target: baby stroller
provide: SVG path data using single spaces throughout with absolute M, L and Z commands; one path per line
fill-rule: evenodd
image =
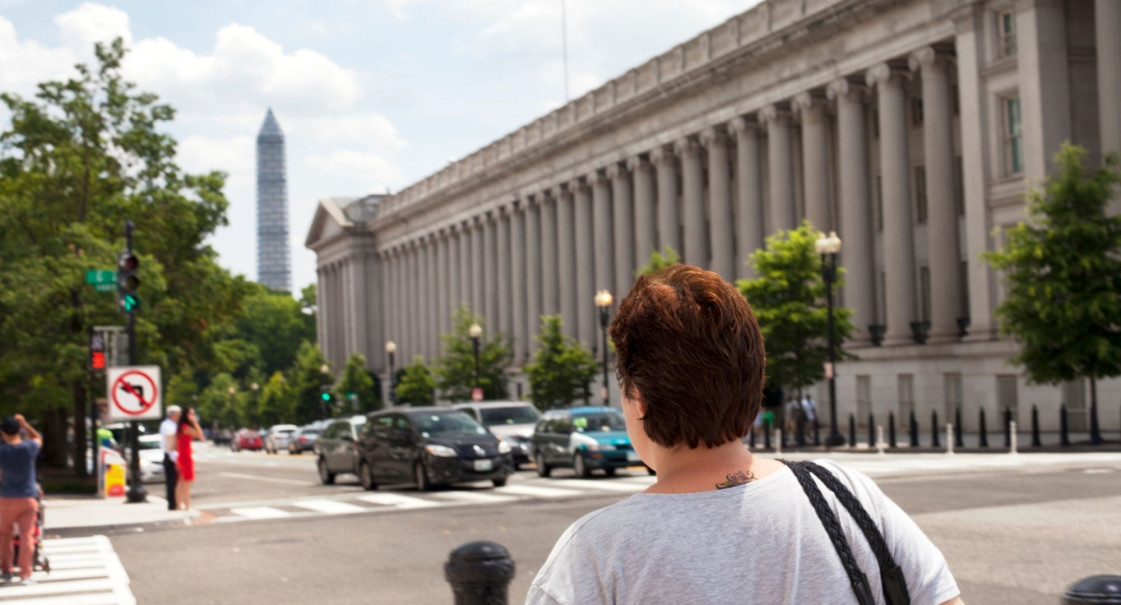
M 42 532 L 44 520 L 43 497 L 43 491 L 41 485 L 38 488 L 37 500 L 39 505 L 32 534 L 32 548 L 34 548 L 32 560 L 32 566 L 34 571 L 42 571 L 49 573 L 51 569 L 49 560 L 43 551 L 42 544 Z M 12 538 L 13 552 L 13 562 L 18 561 L 20 549 L 23 546 L 20 541 L 20 536 L 17 532 Z

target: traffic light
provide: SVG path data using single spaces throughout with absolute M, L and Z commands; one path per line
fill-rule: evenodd
M 321 398 L 323 402 L 328 404 L 332 402 L 333 397 L 331 393 L 327 388 L 328 387 L 323 387 L 321 393 Z
M 139 261 L 138 257 L 130 252 L 123 252 L 118 254 L 117 272 L 118 278 L 118 292 L 119 310 L 126 314 L 136 313 L 140 305 L 140 299 L 137 293 L 140 282 L 138 275 Z

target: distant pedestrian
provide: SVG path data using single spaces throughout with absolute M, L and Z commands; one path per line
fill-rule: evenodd
M 816 406 L 812 395 L 808 394 L 801 400 L 801 409 L 804 420 L 804 433 L 807 439 L 812 439 L 815 425 L 817 420 L 816 415 Z
M 18 524 L 21 547 L 19 557 L 20 579 L 24 584 L 34 584 L 31 579 L 34 549 L 33 533 L 39 508 L 39 491 L 36 473 L 36 458 L 42 446 L 42 436 L 27 423 L 22 415 L 17 414 L 0 422 L 0 436 L 4 442 L 0 446 L 0 575 L 4 582 L 11 582 L 14 556 L 12 541 L 14 526 Z M 21 431 L 26 431 L 28 439 L 22 439 Z
M 167 417 L 159 424 L 160 447 L 164 454 L 162 462 L 165 474 L 167 502 L 169 510 L 177 510 L 177 486 L 179 475 L 177 466 L 178 426 L 182 409 L 178 406 L 172 405 L 167 408 Z
M 190 491 L 195 478 L 194 463 L 192 449 L 192 440 L 197 439 L 202 439 L 204 434 L 199 425 L 194 408 L 188 408 L 186 412 L 182 414 L 177 429 L 177 459 L 178 481 L 176 497 L 176 501 L 180 510 L 190 510 Z
M 603 603 L 753 603 L 845 605 L 855 603 L 900 603 L 906 599 L 884 598 L 885 585 L 892 596 L 907 593 L 915 605 L 960 604 L 958 587 L 941 553 L 912 520 L 865 475 L 826 461 L 793 466 L 756 456 L 740 442 L 760 409 L 766 362 L 763 338 L 747 300 L 718 274 L 691 266 L 674 265 L 639 278 L 620 305 L 608 331 L 615 347 L 627 433 L 640 459 L 657 473 L 657 482 L 641 492 L 581 518 L 565 531 L 531 584 L 526 603 L 533 605 L 593 605 Z M 874 552 L 847 506 L 869 515 L 866 525 L 884 549 Z M 815 485 L 819 476 L 829 483 L 812 501 L 803 485 Z M 856 496 L 843 507 L 831 490 L 837 486 Z M 827 511 L 835 517 L 826 530 Z

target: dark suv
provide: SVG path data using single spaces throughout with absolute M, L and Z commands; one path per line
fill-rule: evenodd
M 464 412 L 448 408 L 407 408 L 378 412 L 370 415 L 359 440 L 360 457 L 358 475 L 363 487 L 371 491 L 381 484 L 399 484 L 413 482 L 419 491 L 426 491 L 435 486 L 472 481 L 489 480 L 497 487 L 503 486 L 514 471 L 510 447 Z
M 366 421 L 366 416 L 355 416 L 348 419 L 337 419 L 330 422 L 315 442 L 314 449 L 317 455 L 317 467 L 321 481 L 325 484 L 333 484 L 337 474 L 350 473 L 357 474 L 359 457 L 358 444 L 359 434 Z

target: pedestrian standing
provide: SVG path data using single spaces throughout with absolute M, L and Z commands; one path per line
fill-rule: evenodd
M 202 439 L 204 434 L 199 425 L 194 408 L 188 408 L 186 412 L 182 414 L 177 429 L 177 450 L 178 480 L 176 500 L 180 510 L 190 510 L 190 491 L 195 478 L 192 444 L 193 439 Z
M 14 556 L 12 541 L 14 526 L 18 524 L 21 545 L 19 558 L 20 580 L 25 584 L 35 584 L 31 578 L 34 551 L 33 532 L 39 507 L 39 491 L 36 474 L 36 458 L 42 446 L 42 436 L 27 423 L 22 415 L 17 414 L 0 422 L 0 436 L 4 442 L 0 446 L 0 544 L 0 578 L 5 582 L 11 582 Z M 21 434 L 25 430 L 28 439 L 23 439 Z
M 763 338 L 747 300 L 718 274 L 691 266 L 675 265 L 639 278 L 620 306 L 608 330 L 615 347 L 627 433 L 640 459 L 657 473 L 657 482 L 620 502 L 582 517 L 565 531 L 533 581 L 526 602 L 532 605 L 593 605 L 603 603 L 767 603 L 831 605 L 870 603 L 960 604 L 958 587 L 941 553 L 916 524 L 865 475 L 827 461 L 789 464 L 756 456 L 740 442 L 760 409 L 766 363 Z M 805 484 L 816 485 L 817 477 L 829 487 L 812 497 Z M 874 529 L 881 549 L 873 550 L 866 538 Z M 835 488 L 846 495 L 845 506 L 833 497 Z M 859 524 L 848 511 L 858 509 L 865 515 Z
M 167 416 L 159 425 L 160 445 L 164 455 L 162 464 L 164 469 L 168 509 L 173 511 L 178 509 L 176 495 L 177 485 L 179 476 L 177 465 L 177 450 L 178 444 L 177 431 L 182 409 L 179 406 L 172 405 L 167 408 Z
M 804 431 L 807 439 L 812 439 L 814 427 L 816 422 L 816 407 L 812 395 L 808 394 L 801 400 L 802 414 L 805 419 Z

